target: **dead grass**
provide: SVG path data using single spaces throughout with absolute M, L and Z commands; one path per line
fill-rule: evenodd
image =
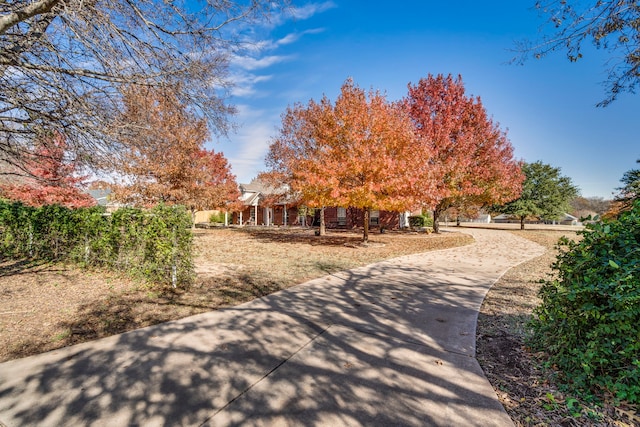
M 224 307 L 233 306 L 316 277 L 388 258 L 467 244 L 472 240 L 469 236 L 455 233 L 432 235 L 412 233 L 392 233 L 371 235 L 369 248 L 360 246 L 361 235 L 353 233 L 332 233 L 321 237 L 315 236 L 313 230 L 293 229 L 246 229 L 195 230 L 197 282 L 185 290 L 160 289 L 134 282 L 128 278 L 102 272 L 91 272 L 60 265 L 35 265 L 23 262 L 0 262 L 0 362 L 34 354 Z

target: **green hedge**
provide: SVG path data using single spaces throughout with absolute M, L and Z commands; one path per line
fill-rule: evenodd
M 553 267 L 558 279 L 545 282 L 540 292 L 543 302 L 536 310 L 532 323 L 534 334 L 532 343 L 549 354 L 550 362 L 556 365 L 571 389 L 591 393 L 610 392 L 619 399 L 634 403 L 640 403 L 640 201 L 637 201 L 631 211 L 623 213 L 618 219 L 588 225 L 580 242 L 560 241 L 567 250 L 559 255 Z
M 410 227 L 414 228 L 425 227 L 432 227 L 433 225 L 433 219 L 431 216 L 427 215 L 417 215 L 413 216 L 409 216 L 409 223 Z
M 158 206 L 148 211 L 130 208 L 123 208 L 108 216 L 101 207 L 74 209 L 53 205 L 36 208 L 0 200 L 0 249 L 7 258 L 71 262 L 84 266 L 104 267 L 141 277 L 153 283 L 177 286 L 189 283 L 193 280 L 191 217 L 183 207 Z

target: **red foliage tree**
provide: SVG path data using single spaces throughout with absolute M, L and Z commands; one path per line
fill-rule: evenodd
M 8 199 L 20 201 L 27 205 L 38 207 L 45 205 L 57 204 L 71 208 L 87 207 L 95 205 L 97 201 L 79 188 L 86 177 L 75 176 L 76 167 L 74 163 L 65 159 L 67 144 L 64 135 L 59 132 L 54 132 L 46 135 L 37 140 L 33 149 L 24 165 L 27 176 L 21 178 L 19 183 L 3 185 L 0 189 L 0 193 Z
M 114 199 L 126 203 L 145 206 L 151 206 L 161 203 L 186 205 L 194 215 L 196 210 L 226 207 L 227 203 L 237 200 L 239 194 L 235 178 L 226 159 L 222 154 L 203 148 L 209 134 L 205 121 L 194 117 L 171 93 L 149 88 L 130 87 L 124 94 L 125 110 L 121 118 L 124 131 L 121 137 L 123 145 L 129 149 L 123 154 L 124 160 L 120 169 L 125 178 L 121 183 L 112 186 Z
M 413 201 L 406 197 L 407 171 L 414 156 L 412 152 L 413 132 L 411 121 L 400 106 L 389 102 L 377 91 L 366 92 L 355 85 L 352 80 L 346 80 L 334 105 L 325 97 L 318 103 L 312 100 L 306 106 L 298 104 L 288 109 L 283 116 L 282 128 L 270 147 L 266 163 L 273 173 L 279 173 L 304 202 L 312 207 L 339 206 L 360 208 L 365 212 L 363 240 L 368 241 L 369 212 L 373 209 L 397 210 L 406 209 Z
M 450 208 L 466 209 L 508 202 L 519 196 L 524 178 L 521 169 L 522 163 L 513 159 L 513 148 L 504 131 L 488 117 L 479 97 L 466 96 L 461 77 L 456 78 L 430 75 L 425 79 L 421 79 L 416 86 L 410 84 L 408 96 L 404 102 L 406 110 L 413 121 L 417 137 L 415 151 L 424 158 L 413 170 L 419 183 L 413 187 L 417 199 L 433 210 L 434 230 L 438 233 L 438 221 L 441 213 Z

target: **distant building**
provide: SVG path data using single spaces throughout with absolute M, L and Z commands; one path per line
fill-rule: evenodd
M 89 195 L 94 198 L 99 206 L 105 206 L 106 212 L 110 213 L 115 211 L 120 208 L 126 206 L 122 204 L 112 201 L 110 197 L 112 191 L 108 189 L 91 189 L 87 191 Z

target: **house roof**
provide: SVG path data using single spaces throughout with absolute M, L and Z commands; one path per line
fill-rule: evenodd
M 100 206 L 106 206 L 108 203 L 109 199 L 108 197 L 111 192 L 110 190 L 106 189 L 92 189 L 88 191 L 89 195 L 95 199 Z
M 288 193 L 289 187 L 284 184 L 277 188 L 264 182 L 257 178 L 246 184 L 239 184 L 239 186 L 241 193 L 240 199 L 244 204 L 249 206 L 258 205 L 262 197 L 284 195 Z
M 240 184 L 239 186 L 241 190 L 248 192 L 256 192 L 264 194 L 273 195 L 284 194 L 289 190 L 288 186 L 284 184 L 278 187 L 275 187 L 260 180 L 257 178 L 252 180 L 249 184 Z

